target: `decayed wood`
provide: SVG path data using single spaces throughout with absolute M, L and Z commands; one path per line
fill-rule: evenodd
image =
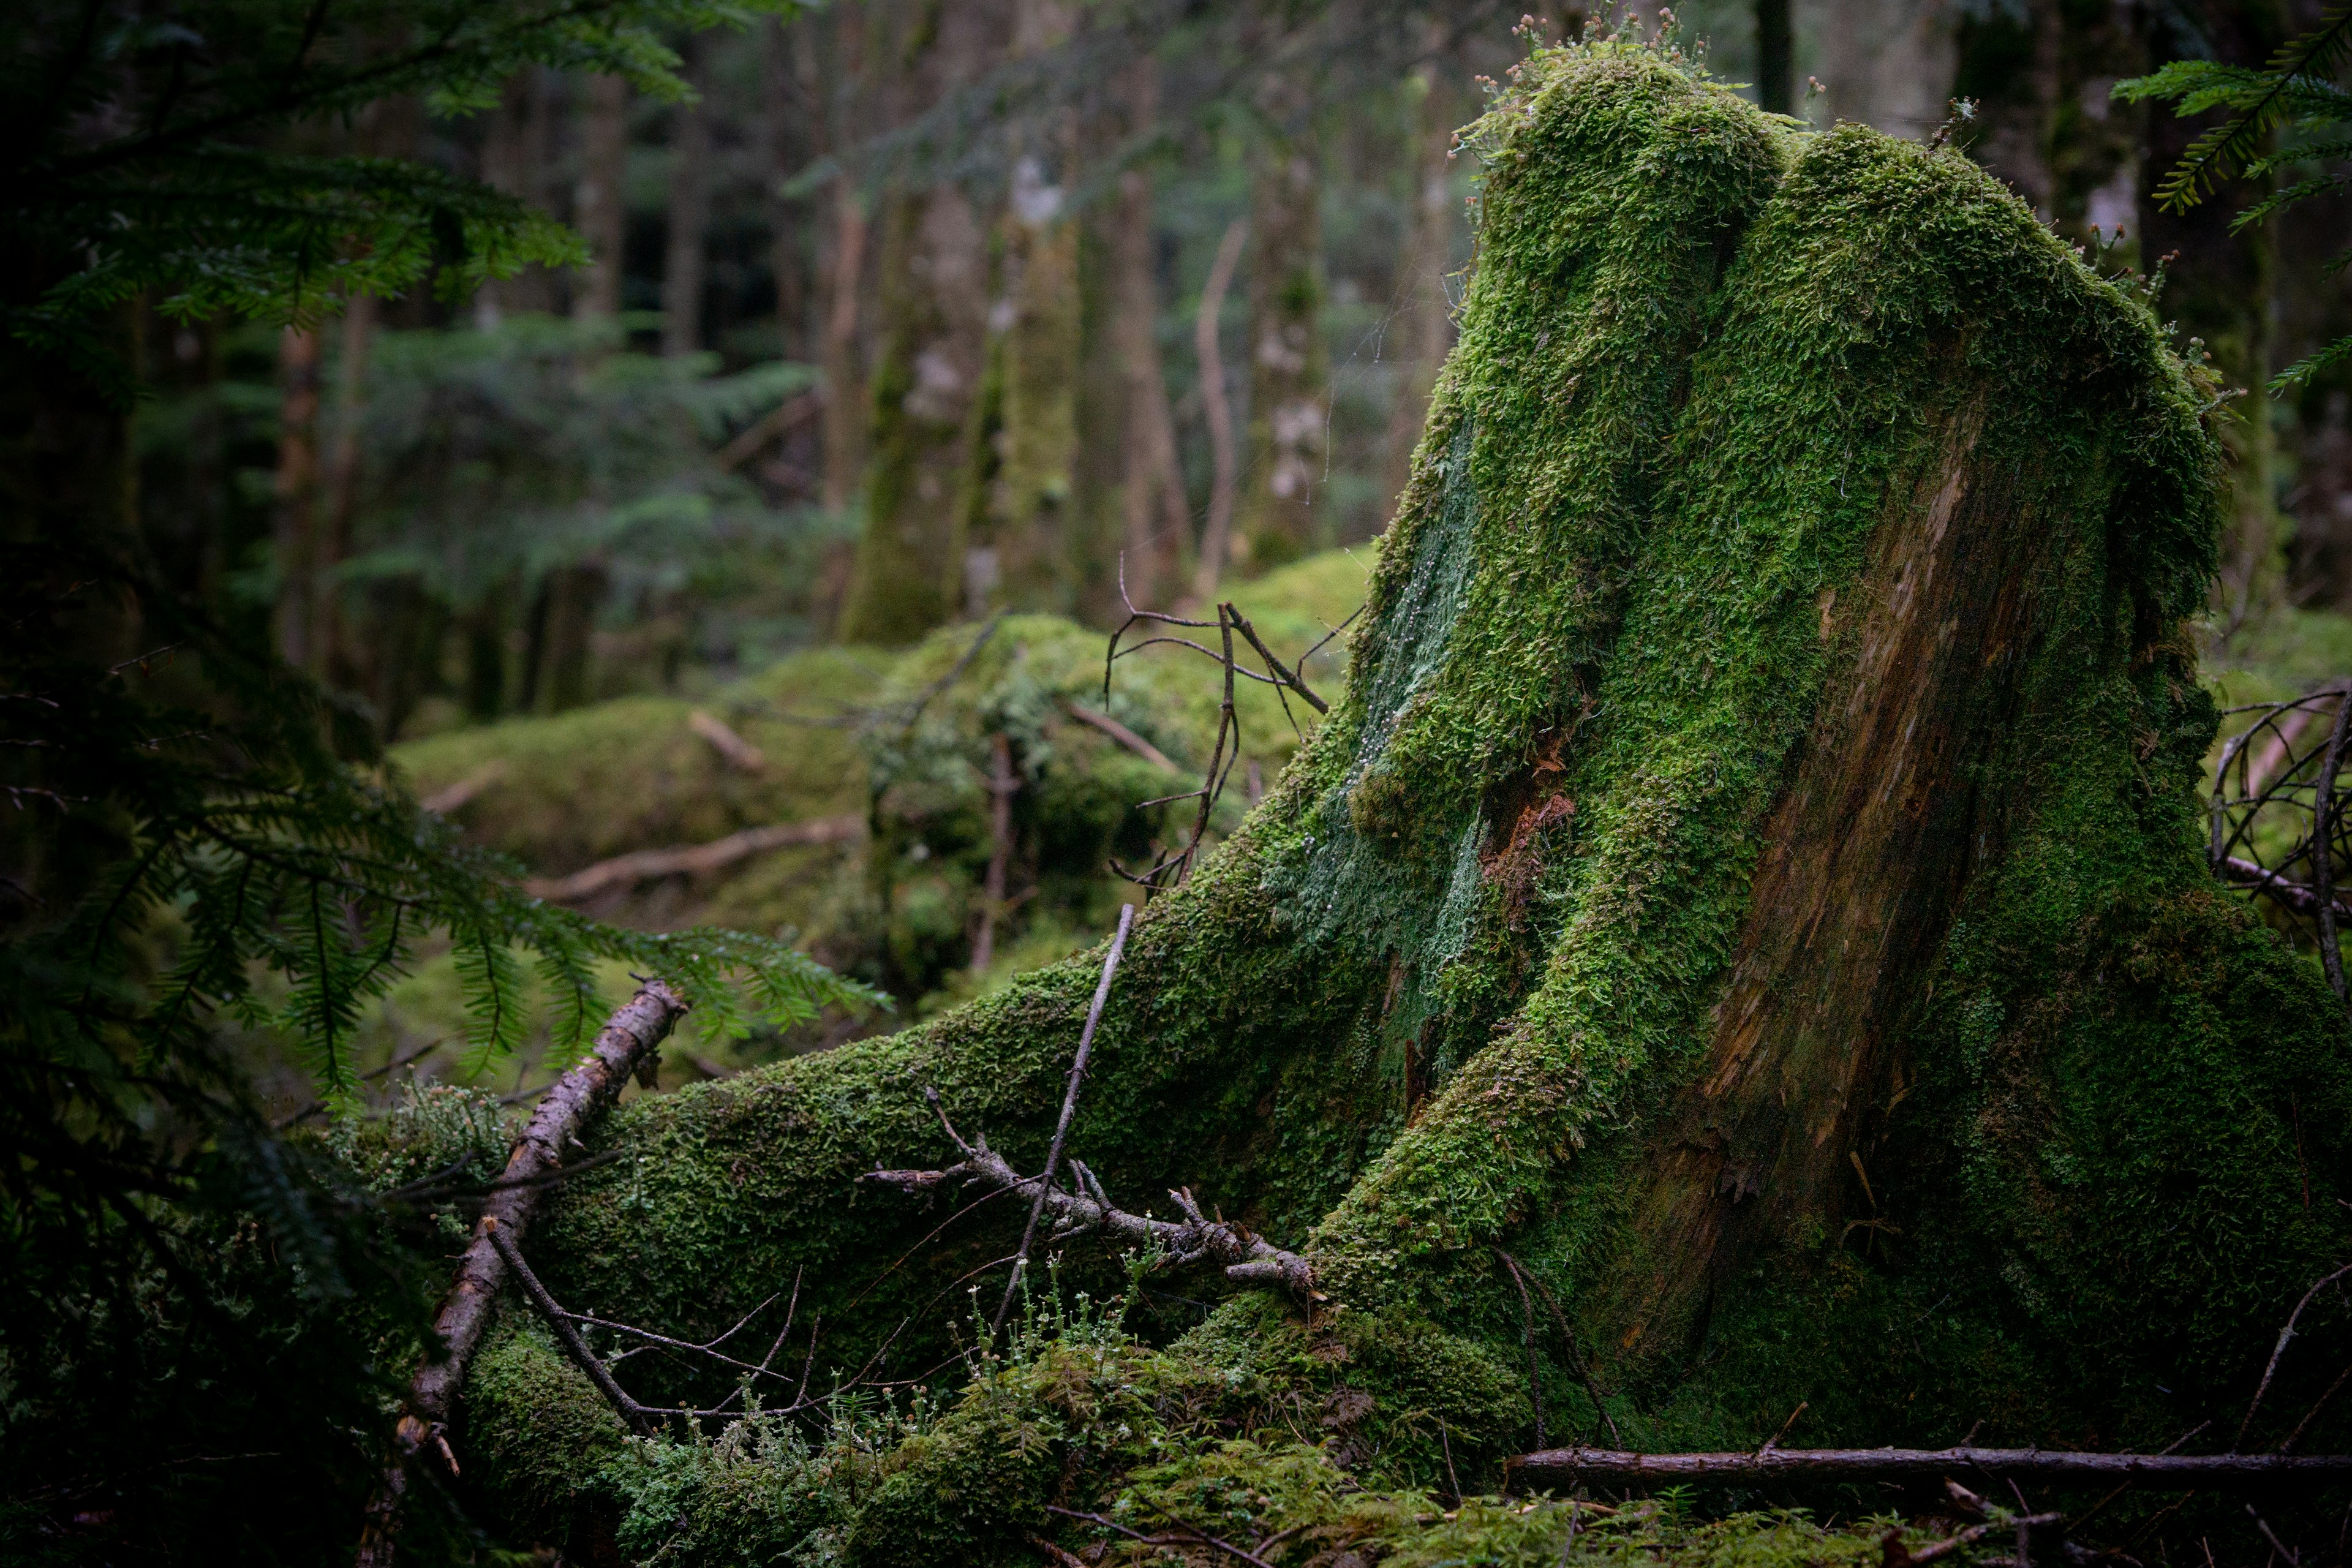
M 508 1269 L 496 1237 L 520 1243 L 564 1150 L 615 1100 L 632 1075 L 648 1080 L 662 1042 L 688 1006 L 660 980 L 651 980 L 609 1018 L 585 1059 L 562 1076 L 541 1100 L 509 1156 L 502 1178 L 490 1195 L 434 1323 L 442 1353 L 425 1360 L 412 1384 L 408 1404 L 396 1426 L 397 1457 L 370 1504 L 356 1568 L 390 1568 L 401 1503 L 409 1468 L 422 1454 L 436 1454 L 455 1472 L 458 1466 L 446 1440 L 447 1423 L 472 1353 L 477 1349 Z
M 1172 1190 L 1169 1195 L 1186 1217 L 1181 1223 L 1158 1220 L 1121 1211 L 1112 1204 L 1099 1179 L 1075 1157 L 1067 1163 L 1080 1193 L 1076 1195 L 1045 1187 L 1041 1177 L 1024 1177 L 981 1139 L 968 1143 L 940 1110 L 941 1124 L 965 1158 L 957 1164 L 940 1170 L 875 1170 L 859 1178 L 910 1192 L 925 1192 L 958 1178 L 978 1180 L 994 1187 L 1033 1196 L 1044 1188 L 1044 1207 L 1055 1219 L 1055 1239 L 1098 1230 L 1120 1241 L 1160 1252 L 1171 1267 L 1206 1261 L 1222 1265 L 1227 1277 L 1239 1282 L 1277 1286 L 1315 1300 L 1312 1268 L 1301 1256 L 1279 1248 L 1238 1226 L 1203 1215 L 1188 1189 Z M 940 1110 L 936 1090 L 925 1090 L 935 1110 Z
M 616 886 L 629 886 L 667 876 L 710 872 L 752 856 L 785 847 L 846 842 L 864 837 L 866 819 L 856 815 L 749 828 L 707 844 L 637 851 L 596 863 L 563 878 L 525 879 L 521 885 L 528 894 L 554 902 L 575 902 Z
M 1701 1304 L 1765 1243 L 1804 1217 L 1875 1225 L 1875 1203 L 1856 1181 L 1901 1064 L 1893 1054 L 1966 895 L 1979 838 L 2029 806 L 1971 782 L 2017 720 L 2014 701 L 2048 604 L 2024 588 L 2070 541 L 2022 494 L 2015 473 L 1975 460 L 1979 413 L 1952 414 L 1908 481 L 1890 486 L 1868 569 L 1853 589 L 1822 599 L 1819 635 L 1837 660 L 1788 789 L 1762 826 L 1750 905 L 1701 1068 L 1662 1124 L 1630 1229 L 1647 1238 L 1657 1266 L 1629 1272 L 1612 1310 L 1635 1356 L 1677 1343 Z
M 1761 1451 L 1659 1454 L 1567 1447 L 1524 1455 L 1507 1462 L 1514 1486 L 1593 1484 L 1640 1487 L 1713 1482 L 1751 1484 L 1777 1480 L 1892 1481 L 1938 1479 L 1974 1472 L 1993 1477 L 2042 1482 L 2126 1480 L 2180 1489 L 2214 1489 L 2292 1480 L 2315 1481 L 2352 1478 L 2352 1455 L 2304 1456 L 2273 1454 L 2146 1455 L 1958 1447 L 1941 1450 L 1769 1448 Z

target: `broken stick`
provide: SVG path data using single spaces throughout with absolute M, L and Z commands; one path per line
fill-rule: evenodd
M 1584 1448 L 1557 1449 L 1526 1455 L 1507 1461 L 1513 1479 L 1551 1485 L 1603 1483 L 1621 1486 L 1667 1486 L 1707 1482 L 1752 1484 L 1770 1480 L 1930 1480 L 1972 1470 L 1994 1476 L 2046 1483 L 2130 1479 L 2151 1484 L 2209 1489 L 2300 1479 L 2315 1482 L 2352 1477 L 2352 1455 L 2147 1455 L 1958 1447 L 1941 1450 L 1866 1449 L 1781 1449 L 1718 1453 L 1651 1454 Z
M 434 1324 L 440 1354 L 429 1353 L 415 1375 L 406 1408 L 395 1427 L 396 1454 L 368 1508 L 355 1568 L 391 1568 L 402 1500 L 407 1487 L 407 1468 L 426 1453 L 437 1454 L 454 1474 L 458 1467 L 446 1440 L 447 1423 L 470 1359 L 488 1323 L 491 1308 L 509 1270 L 497 1241 L 520 1242 L 548 1184 L 540 1179 L 560 1168 L 563 1148 L 599 1119 L 634 1076 L 643 1077 L 658 1059 L 658 1047 L 688 1005 L 657 978 L 649 981 L 609 1019 L 586 1058 L 562 1077 L 542 1099 L 511 1152 L 498 1191 L 492 1192 Z

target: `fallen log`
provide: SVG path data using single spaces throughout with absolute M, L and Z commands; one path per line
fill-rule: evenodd
M 414 1376 L 407 1405 L 395 1427 L 396 1454 L 368 1509 L 355 1568 L 390 1568 L 410 1468 L 424 1454 L 436 1454 L 454 1474 L 458 1467 L 446 1437 L 448 1420 L 470 1359 L 488 1325 L 492 1306 L 509 1271 L 499 1242 L 520 1243 L 565 1149 L 616 1100 L 632 1075 L 649 1084 L 660 1044 L 688 1010 L 688 1004 L 658 979 L 648 982 L 608 1020 L 586 1058 L 558 1079 L 541 1100 L 483 1209 L 453 1284 L 443 1300 L 433 1325 L 441 1353 L 428 1356 Z
M 636 851 L 601 861 L 562 878 L 524 879 L 521 886 L 530 896 L 559 903 L 576 902 L 616 886 L 630 886 L 672 875 L 708 873 L 755 855 L 787 847 L 846 842 L 864 836 L 866 819 L 855 815 L 748 828 L 706 844 Z
M 2282 1481 L 2352 1480 L 2352 1455 L 2304 1456 L 2273 1454 L 2149 1455 L 1958 1447 L 1940 1450 L 1767 1448 L 1757 1451 L 1660 1454 L 1572 1447 L 1526 1454 L 1506 1462 L 1512 1484 L 1606 1484 L 1636 1488 L 1701 1483 L 1745 1484 L 1795 1480 L 1861 1481 L 1936 1479 L 1969 1472 L 2042 1483 L 2130 1481 L 2186 1489 L 2224 1489 Z

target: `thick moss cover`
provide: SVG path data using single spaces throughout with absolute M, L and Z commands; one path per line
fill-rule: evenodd
M 1371 1487 L 1402 1560 L 1461 1521 L 1416 1511 L 1410 1490 L 1476 1489 L 1536 1434 L 1527 1337 L 1551 1436 L 1607 1436 L 1595 1396 L 1628 1445 L 1754 1445 L 1806 1399 L 1805 1443 L 1928 1443 L 2158 1444 L 2243 1398 L 2291 1302 L 2352 1247 L 2352 1031 L 2318 976 L 2212 885 L 2200 853 L 2194 774 L 2217 722 L 2185 632 L 2214 566 L 2216 452 L 2200 385 L 2142 300 L 2095 273 L 1966 159 L 1852 128 L 1803 135 L 1655 51 L 1612 41 L 1539 52 L 1473 133 L 1487 166 L 1475 279 L 1353 653 L 1345 698 L 1238 835 L 1136 926 L 1071 1142 L 1131 1207 L 1176 1181 L 1314 1260 L 1325 1300 L 1167 1303 L 1150 1339 L 1050 1345 L 894 1434 L 865 1482 L 845 1468 L 782 1547 L 772 1510 L 818 1458 L 710 1458 L 692 1505 L 648 1515 L 608 1433 L 576 1435 L 577 1379 L 527 1330 L 502 1337 L 469 1384 L 466 1443 L 498 1456 L 500 1502 L 534 1529 L 625 1516 L 665 1561 L 993 1561 L 1093 1538 L 1043 1507 L 1150 1506 L 1202 1523 L 1245 1493 L 1259 1531 Z M 855 1176 L 952 1158 L 919 1090 L 1023 1164 L 1039 1161 L 1099 960 L 1090 954 L 901 1034 L 629 1106 L 601 1134 L 627 1158 L 553 1194 L 530 1248 L 567 1302 L 673 1331 L 713 1331 L 804 1271 L 803 1310 L 825 1313 L 822 1363 L 913 1379 L 949 1355 L 970 1272 L 1008 1251 L 1009 1204 L 959 1220 Z M 667 1440 L 631 1451 L 673 1479 L 700 1463 Z M 2341 1312 L 2323 1308 L 2304 1325 L 2343 1358 Z M 1539 1283 L 1530 1329 L 1505 1254 Z

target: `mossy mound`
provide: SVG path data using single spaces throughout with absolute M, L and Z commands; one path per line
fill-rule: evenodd
M 1015 1561 L 1049 1503 L 1089 1511 L 1151 1486 L 1213 1501 L 1320 1466 L 1373 1495 L 1430 1489 L 1446 1460 L 1472 1490 L 1537 1433 L 1620 1431 L 1629 1445 L 1754 1446 L 1803 1399 L 1810 1443 L 1937 1444 L 2158 1445 L 2245 1396 L 2287 1307 L 2351 1247 L 2352 1028 L 2317 975 L 2214 887 L 2202 865 L 2196 774 L 2216 725 L 2184 626 L 2200 609 L 2218 530 L 2209 397 L 2143 302 L 2095 273 L 1966 159 L 1850 128 L 1805 136 L 1656 51 L 1612 39 L 1538 53 L 1473 133 L 1487 166 L 1477 273 L 1354 650 L 1345 698 L 1219 855 L 1136 923 L 1070 1144 L 1131 1207 L 1174 1182 L 1310 1258 L 1324 1299 L 1301 1308 L 1188 1278 L 1142 1305 L 1151 1375 L 1119 1373 L 1183 1441 L 1171 1459 L 1124 1449 L 1134 1419 L 1000 1410 L 987 1380 L 877 1458 L 880 1485 L 828 1489 L 804 1561 Z M 719 1329 L 798 1274 L 829 1365 L 886 1381 L 939 1377 L 967 1280 L 999 1281 L 1018 1216 L 860 1189 L 858 1173 L 950 1159 L 923 1089 L 1020 1165 L 1040 1161 L 1098 960 L 1052 966 L 904 1033 L 624 1108 L 600 1137 L 627 1157 L 553 1194 L 530 1245 L 560 1298 L 691 1338 Z M 535 1407 L 574 1377 L 541 1352 L 530 1379 L 494 1357 L 469 1384 L 467 1436 L 529 1470 L 500 1495 L 538 1529 L 628 1511 L 604 1447 L 528 1444 Z M 1396 1530 L 1361 1555 L 1415 1561 L 1465 1526 L 1396 1501 Z M 2305 1317 L 2311 1366 L 2351 1352 L 2340 1306 Z M 663 1399 L 724 1392 L 685 1370 L 646 1374 Z M 1117 1272 L 1077 1243 L 1066 1265 L 1099 1296 Z M 647 1546 L 716 1562 L 726 1553 L 648 1524 Z M 1752 1520 L 1738 1541 L 1853 1542 Z M 1364 1439 L 1321 1424 L 1344 1381 Z M 1475 1561 L 1520 1552 L 1491 1532 Z
M 831 967 L 878 985 L 919 1016 L 1091 945 L 1126 893 L 1108 859 L 1150 863 L 1153 843 L 1189 829 L 1191 805 L 1140 807 L 1141 803 L 1196 787 L 1215 735 L 1222 678 L 1214 662 L 1164 645 L 1119 660 L 1107 707 L 1102 688 L 1106 635 L 1050 616 L 1007 617 L 969 659 L 981 626 L 950 626 L 909 649 L 827 648 L 800 654 L 702 702 L 643 697 L 432 738 L 398 748 L 394 758 L 422 796 L 471 784 L 451 813 L 473 839 L 549 878 L 635 851 L 709 843 L 749 827 L 848 816 L 866 819 L 863 839 L 776 848 L 712 871 L 612 887 L 589 905 L 599 916 L 661 930 L 704 924 L 771 931 L 783 929 Z M 1235 589 L 1235 601 L 1286 659 L 1313 646 L 1360 605 L 1376 549 L 1322 555 Z M 969 969 L 992 837 L 988 782 L 993 735 L 1009 737 L 1019 776 L 1006 910 L 987 973 Z M 1299 741 L 1277 695 L 1246 681 L 1236 694 L 1245 751 L 1213 826 L 1219 837 L 1239 823 L 1253 790 L 1277 776 Z M 453 979 L 430 963 L 392 995 L 373 1051 L 388 1058 L 403 1037 L 461 1036 L 464 1017 Z M 765 758 L 756 773 L 730 763 L 689 724 L 698 706 L 726 722 Z M 1107 711 L 1176 765 L 1164 768 L 1076 715 Z M 1307 678 L 1334 695 L 1344 679 L 1346 645 L 1335 639 L 1312 661 Z M 774 1054 L 778 1041 L 745 1049 L 692 1037 L 691 1052 L 734 1064 Z M 800 1048 L 839 1032 L 828 1019 L 782 1046 Z

